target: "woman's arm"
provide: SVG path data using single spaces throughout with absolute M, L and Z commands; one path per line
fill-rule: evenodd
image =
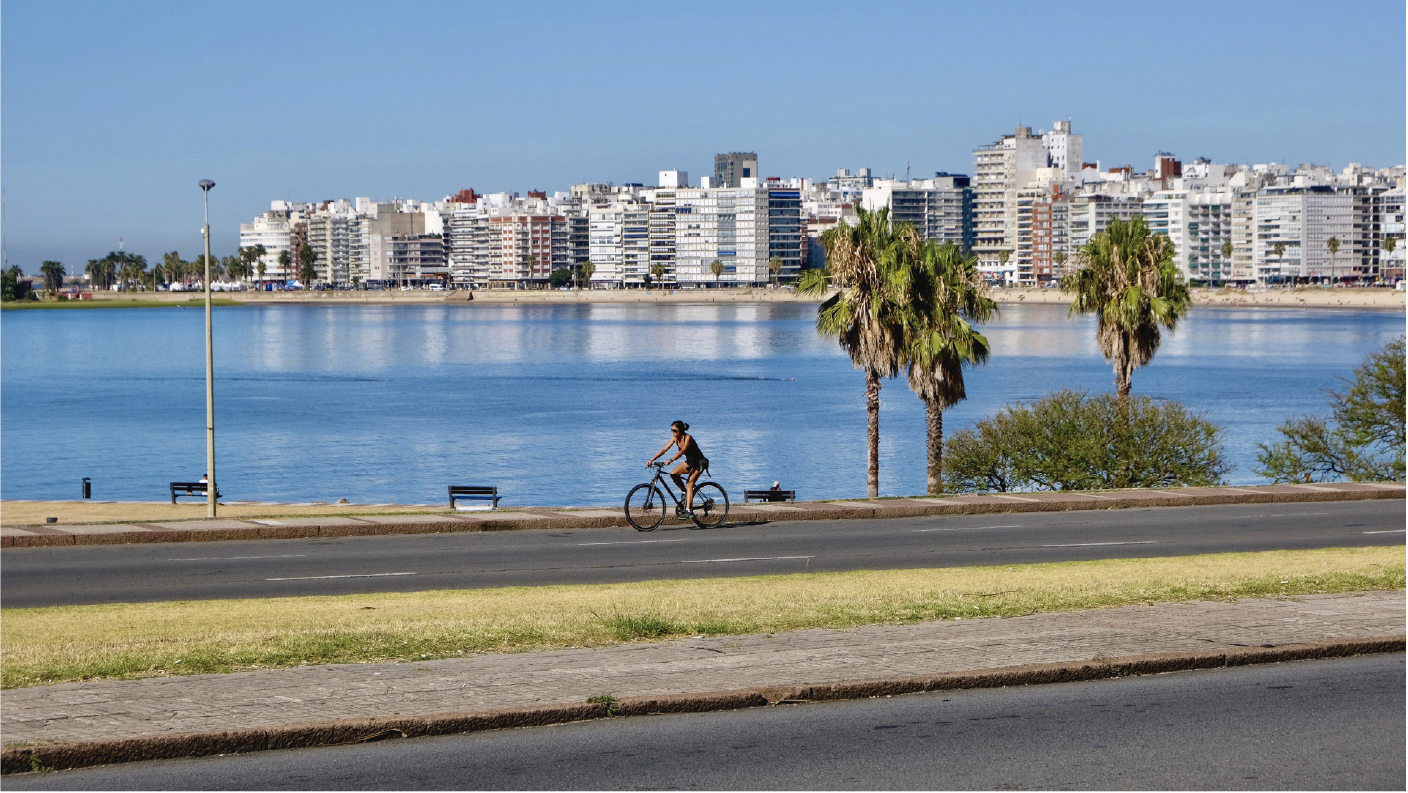
M 651 457 L 647 464 L 648 465 L 652 463 L 666 452 L 675 442 L 673 439 L 666 443 L 664 447 Z

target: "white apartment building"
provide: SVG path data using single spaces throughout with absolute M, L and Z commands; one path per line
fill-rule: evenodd
M 953 243 L 964 248 L 971 248 L 974 242 L 973 227 L 973 193 L 967 176 L 946 174 L 930 179 L 905 181 L 882 179 L 863 191 L 861 205 L 868 211 L 873 212 L 889 206 L 891 223 L 911 223 L 922 238 Z
M 240 247 L 264 246 L 265 252 L 260 261 L 264 264 L 265 280 L 282 280 L 293 277 L 293 273 L 286 273 L 280 262 L 280 256 L 285 250 L 297 255 L 293 248 L 299 225 L 305 222 L 310 205 L 274 200 L 269 211 L 255 217 L 251 223 L 240 225 Z M 258 279 L 258 262 L 251 278 Z
M 768 279 L 769 237 L 768 231 L 769 191 L 756 187 L 756 180 L 748 179 L 741 188 L 682 189 L 675 191 L 676 215 L 676 279 L 679 284 L 709 285 L 716 280 L 709 266 L 717 259 L 725 270 L 718 280 L 722 284 L 766 283 Z
M 1175 248 L 1174 261 L 1186 282 L 1203 284 L 1232 281 L 1249 281 L 1254 279 L 1254 272 L 1246 271 L 1239 273 L 1234 269 L 1233 222 L 1234 197 L 1232 192 L 1198 192 L 1183 190 L 1170 190 L 1157 192 L 1143 202 L 1143 214 L 1153 233 L 1167 235 Z
M 1053 185 L 1080 180 L 1082 170 L 1082 138 L 1071 132 L 1070 121 L 1057 121 L 1052 131 L 1033 134 L 1031 127 L 1017 127 L 1014 133 L 973 151 L 975 167 L 973 179 L 974 252 L 979 256 L 979 270 L 990 280 L 1033 283 L 1029 245 L 1019 246 L 1019 220 L 1024 202 L 1019 202 L 1018 191 L 1043 188 L 1048 193 Z M 1028 210 L 1035 195 L 1030 193 L 1023 197 Z M 1027 252 L 1019 257 L 1019 247 Z M 1025 264 L 1019 266 L 1018 258 L 1024 259 Z
M 1096 234 L 1105 230 L 1111 219 L 1129 220 L 1143 212 L 1143 199 L 1136 195 L 1114 195 L 1102 194 L 1083 194 L 1071 198 L 1069 209 L 1069 240 L 1072 251 L 1085 245 Z
M 1405 191 L 1402 186 L 1387 191 L 1382 195 L 1381 212 L 1381 240 L 1394 239 L 1394 250 L 1389 252 L 1381 248 L 1380 257 L 1380 277 L 1386 281 L 1393 282 L 1405 276 L 1405 251 L 1403 246 L 1405 241 Z
M 1353 197 L 1324 186 L 1308 187 L 1271 187 L 1258 191 L 1256 203 L 1256 260 L 1257 280 L 1263 283 L 1277 283 L 1299 279 L 1332 279 L 1351 275 L 1352 261 L 1344 243 L 1353 237 Z M 1341 243 L 1341 252 L 1331 255 L 1329 243 L 1332 237 Z M 1280 256 L 1275 250 L 1278 243 L 1285 245 Z

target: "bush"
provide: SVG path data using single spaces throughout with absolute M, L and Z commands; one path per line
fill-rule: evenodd
M 1179 403 L 1132 396 L 1125 407 L 1113 393 L 1088 397 L 1084 391 L 1063 390 L 1031 403 L 1004 407 L 993 418 L 978 422 L 973 429 L 957 431 L 945 444 L 944 461 L 946 489 L 958 492 L 1045 490 L 1088 490 L 1135 487 L 1218 486 L 1233 466 L 1225 460 L 1221 446 L 1221 429 Z
M 552 272 L 549 279 L 549 283 L 552 288 L 557 288 L 569 285 L 573 282 L 573 274 L 571 270 L 566 268 L 562 268 Z
M 1330 391 L 1331 421 L 1312 415 L 1290 420 L 1277 429 L 1285 439 L 1270 446 L 1259 444 L 1257 473 L 1275 482 L 1335 481 L 1344 478 L 1356 481 L 1403 480 L 1405 475 L 1405 337 L 1400 337 L 1366 359 L 1356 370 L 1352 381 L 1346 381 L 1347 389 Z

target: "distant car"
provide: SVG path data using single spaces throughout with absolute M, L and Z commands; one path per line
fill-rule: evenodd
M 433 292 L 442 292 L 446 291 L 444 286 L 440 284 L 433 284 L 428 288 Z

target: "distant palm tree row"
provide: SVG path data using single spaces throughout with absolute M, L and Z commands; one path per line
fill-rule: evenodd
M 205 255 L 198 255 L 194 261 L 184 261 L 176 251 L 164 254 L 161 263 L 149 266 L 144 256 L 121 251 L 113 251 L 101 258 L 88 260 L 84 270 L 92 287 L 105 290 L 114 287 L 133 290 L 152 289 L 164 283 L 190 283 L 205 279 Z M 259 279 L 263 280 L 266 270 L 263 258 L 268 252 L 262 245 L 238 248 L 237 255 L 211 260 L 211 278 L 227 277 L 238 280 L 248 280 L 257 273 Z M 67 271 L 60 261 L 44 261 L 40 269 L 45 281 L 45 290 L 52 293 L 61 288 Z M 312 251 L 305 245 L 305 270 L 311 270 Z M 288 251 L 282 251 L 280 263 L 287 271 L 291 260 Z
M 987 340 L 974 325 L 995 317 L 997 309 L 978 270 L 976 256 L 951 244 L 921 239 L 910 223 L 891 224 L 887 207 L 874 212 L 858 209 L 856 225 L 841 224 L 823 234 L 826 267 L 803 272 L 798 287 L 800 293 L 827 297 L 818 309 L 817 330 L 823 337 L 835 338 L 865 376 L 868 423 L 867 496 L 879 496 L 879 416 L 881 381 L 906 371 L 911 389 L 925 403 L 927 424 L 927 483 L 929 494 L 943 493 L 943 410 L 966 398 L 963 367 L 985 362 L 991 352 Z M 1173 246 L 1165 236 L 1151 234 L 1142 216 L 1128 221 L 1112 220 L 1108 229 L 1096 235 L 1077 254 L 1078 269 L 1062 285 L 1074 297 L 1070 313 L 1092 313 L 1098 316 L 1097 338 L 1106 359 L 1113 364 L 1120 403 L 1128 404 L 1133 370 L 1149 362 L 1160 344 L 1159 325 L 1172 330 L 1189 309 L 1190 296 L 1173 263 Z

